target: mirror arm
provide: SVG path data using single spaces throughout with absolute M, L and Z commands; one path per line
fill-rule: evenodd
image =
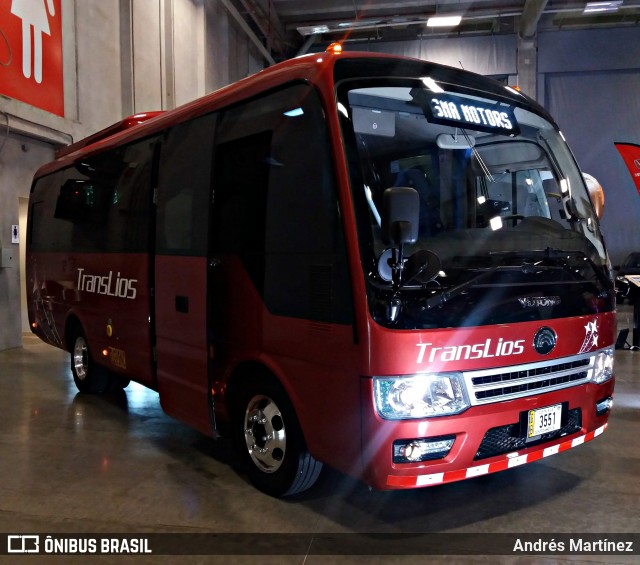
M 397 246 L 392 248 L 392 261 L 391 265 L 392 271 L 392 279 L 393 289 L 396 290 L 401 287 L 402 281 L 402 275 L 404 267 L 404 259 L 403 244 L 399 243 Z

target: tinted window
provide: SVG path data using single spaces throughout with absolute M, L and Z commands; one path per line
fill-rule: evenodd
M 320 100 L 316 92 L 308 85 L 295 85 L 228 110 L 221 115 L 215 152 L 214 189 L 214 218 L 212 223 L 213 253 L 238 253 L 271 313 L 324 321 L 349 321 L 351 316 L 347 270 L 328 133 Z
M 154 140 L 145 140 L 111 151 L 84 159 L 72 166 L 40 179 L 36 183 L 31 200 L 31 246 L 37 250 L 66 251 L 136 252 L 148 249 L 149 234 L 150 194 Z
M 211 191 L 211 171 L 213 138 L 215 123 L 215 115 L 208 115 L 177 126 L 171 129 L 162 144 L 159 173 L 157 209 L 157 249 L 159 253 L 175 255 L 206 255 L 208 213 Z

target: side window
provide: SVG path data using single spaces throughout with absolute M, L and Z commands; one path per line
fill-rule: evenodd
M 29 244 L 34 250 L 43 251 L 65 251 L 70 249 L 73 225 L 72 221 L 63 221 L 57 210 L 63 179 L 63 172 L 58 172 L 38 179 L 33 187 L 30 200 L 29 237 Z
M 144 251 L 148 249 L 149 241 L 152 173 L 153 169 L 153 156 L 156 139 L 139 142 L 128 146 L 123 149 L 120 159 L 116 159 L 105 165 L 116 169 L 120 167 L 119 174 L 114 186 L 110 201 L 107 205 L 109 217 L 106 240 L 107 249 L 111 251 Z
M 214 200 L 216 212 L 213 226 L 215 251 L 242 253 L 264 253 L 265 245 L 265 218 L 269 180 L 271 169 L 270 159 L 272 144 L 272 131 L 264 130 L 219 143 L 215 151 L 215 172 Z
M 172 128 L 168 131 L 162 144 L 159 171 L 157 210 L 157 252 L 161 254 L 178 255 L 195 255 L 202 256 L 206 254 L 208 213 L 211 190 L 211 168 L 216 115 L 210 114 Z
M 84 159 L 72 166 L 38 180 L 32 198 L 32 227 L 31 240 L 33 247 L 41 250 L 66 251 L 130 252 L 147 250 L 149 235 L 150 194 L 154 140 L 144 140 L 121 148 Z
M 311 86 L 297 84 L 222 112 L 217 132 L 214 163 L 214 217 L 212 223 L 212 253 L 234 253 L 239 255 L 268 309 L 275 314 L 325 321 L 345 322 L 350 320 L 351 311 L 346 258 L 328 133 L 319 96 Z

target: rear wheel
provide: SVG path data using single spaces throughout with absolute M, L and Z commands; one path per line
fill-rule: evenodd
M 315 460 L 307 450 L 298 421 L 290 401 L 280 386 L 268 381 L 264 382 L 255 380 L 243 388 L 236 407 L 234 424 L 236 445 L 248 475 L 253 484 L 262 491 L 273 496 L 287 496 L 301 492 L 311 487 L 316 482 L 323 464 Z
M 110 381 L 107 369 L 95 363 L 91 355 L 86 338 L 82 330 L 78 329 L 74 334 L 71 343 L 71 369 L 75 384 L 80 391 L 86 393 L 100 393 L 105 391 L 109 388 Z

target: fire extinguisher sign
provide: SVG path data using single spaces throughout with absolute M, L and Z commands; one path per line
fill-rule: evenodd
M 60 116 L 64 116 L 64 108 L 61 0 L 0 0 L 0 93 Z

